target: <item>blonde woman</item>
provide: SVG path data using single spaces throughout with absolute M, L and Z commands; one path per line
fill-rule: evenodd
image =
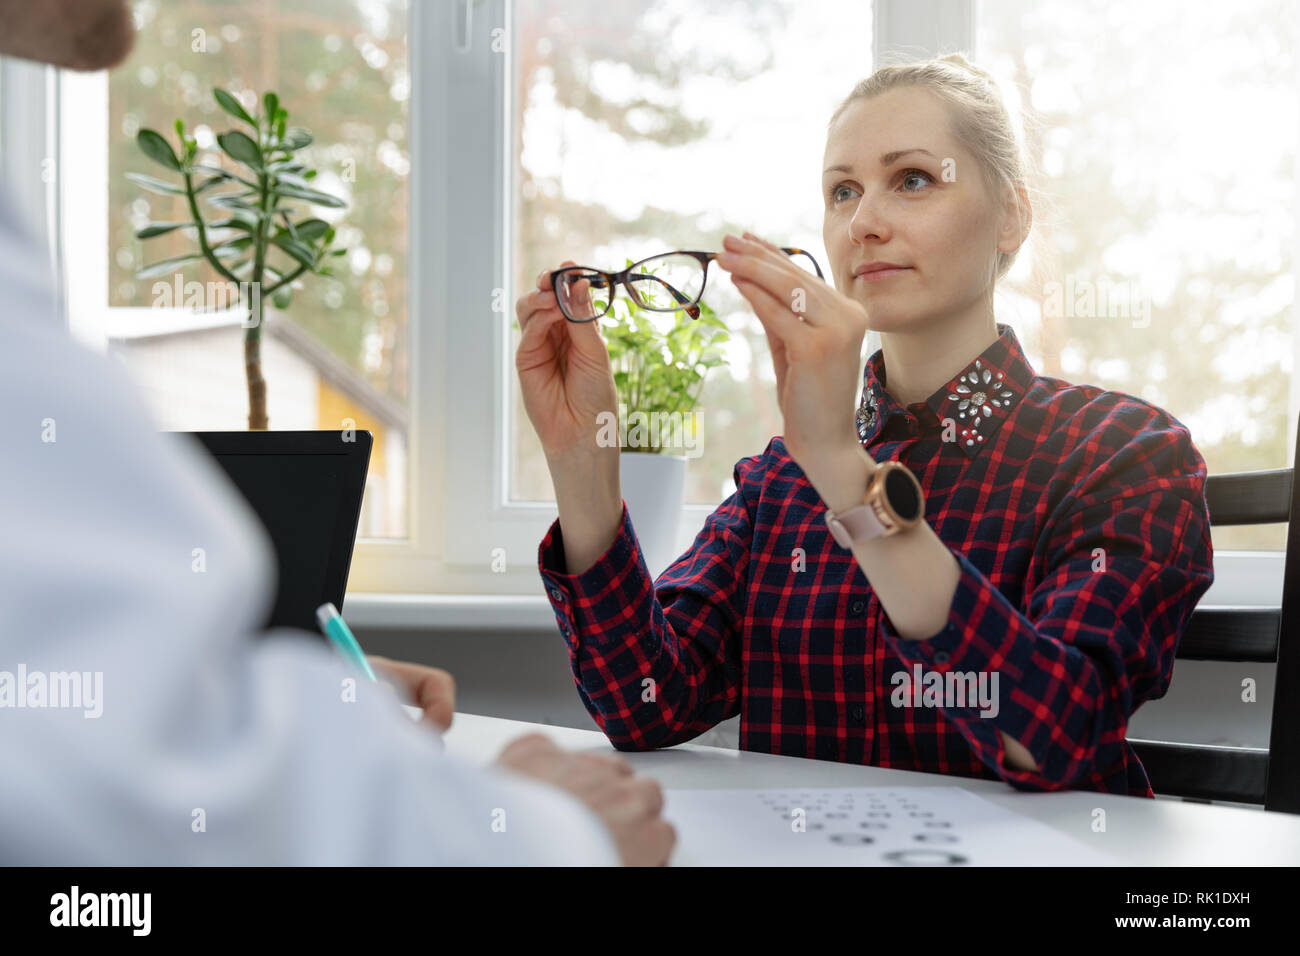
M 1148 776 L 1124 737 L 1133 711 L 1167 691 L 1181 629 L 1214 578 L 1203 461 L 1184 426 L 1159 407 L 1129 395 L 1036 374 L 1011 328 L 994 317 L 993 294 L 1031 228 L 1030 191 L 1010 119 L 990 76 L 956 54 L 917 64 L 883 67 L 857 86 L 830 119 L 823 166 L 824 237 L 833 285 L 809 275 L 772 244 L 749 234 L 726 238 L 719 261 L 765 328 L 774 363 L 785 433 L 735 467 L 736 491 L 713 512 L 687 552 L 652 582 L 619 489 L 619 449 L 596 444 L 597 414 L 618 404 L 607 354 L 596 324 L 564 321 L 547 273 L 516 305 L 523 334 L 516 360 L 525 406 L 545 450 L 560 513 L 539 548 L 539 567 L 563 634 L 582 701 L 618 750 L 656 749 L 689 740 L 739 713 L 741 749 L 1002 780 L 1024 790 L 1084 789 L 1152 797 Z M 882 348 L 861 366 L 861 343 L 868 328 L 881 334 Z

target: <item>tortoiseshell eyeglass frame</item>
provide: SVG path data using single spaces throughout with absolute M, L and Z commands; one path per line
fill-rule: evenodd
M 558 277 L 567 272 L 578 272 L 592 274 L 601 278 L 590 280 L 590 289 L 613 289 L 622 284 L 637 307 L 647 311 L 666 312 L 685 311 L 693 320 L 700 318 L 701 312 L 698 305 L 707 286 L 708 264 L 723 253 L 686 250 L 675 250 L 648 257 L 632 264 L 620 272 L 614 273 L 583 266 L 568 266 L 551 272 L 551 286 L 564 317 L 570 322 L 581 323 L 595 321 L 609 314 L 613 306 L 614 298 L 611 294 L 605 308 L 601 313 L 585 318 L 571 318 L 564 309 L 558 287 Z M 641 304 L 641 299 L 631 287 L 630 276 L 645 263 L 671 255 L 684 255 L 693 257 L 701 263 L 703 274 L 699 296 L 693 299 L 685 295 L 661 278 L 651 273 L 645 273 L 641 278 L 652 279 L 662 284 L 679 304 L 673 308 L 653 308 Z M 781 251 L 789 255 L 804 255 L 811 262 L 818 278 L 825 278 L 815 258 L 806 250 L 795 247 L 781 247 Z

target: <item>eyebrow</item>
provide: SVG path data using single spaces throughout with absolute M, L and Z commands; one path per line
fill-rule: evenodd
M 920 152 L 937 159 L 931 152 L 922 148 L 910 148 L 901 150 L 893 151 L 881 155 L 880 160 L 882 166 L 889 166 L 903 156 L 913 152 Z M 825 168 L 824 174 L 836 171 L 852 172 L 851 166 L 840 164 Z

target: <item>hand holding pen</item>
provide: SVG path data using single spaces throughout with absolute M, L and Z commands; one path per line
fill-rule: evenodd
M 328 602 L 317 609 L 317 618 L 322 630 L 345 658 L 359 671 L 373 681 L 377 680 L 372 664 L 398 689 L 400 695 L 422 711 L 422 719 L 432 724 L 441 732 L 445 732 L 451 727 L 455 702 L 455 683 L 450 673 L 441 669 L 364 654 L 359 644 L 334 605 Z

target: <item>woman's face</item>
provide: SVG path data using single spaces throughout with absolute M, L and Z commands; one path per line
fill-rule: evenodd
M 852 103 L 830 128 L 823 166 L 824 240 L 836 288 L 866 306 L 871 329 L 880 333 L 917 327 L 967 311 L 990 295 L 998 246 L 1014 251 L 1021 241 L 1017 228 L 1013 237 L 1004 207 L 992 202 L 974 157 L 951 137 L 945 104 L 921 88 L 905 87 Z M 884 261 L 906 268 L 865 278 L 854 274 L 858 267 Z

